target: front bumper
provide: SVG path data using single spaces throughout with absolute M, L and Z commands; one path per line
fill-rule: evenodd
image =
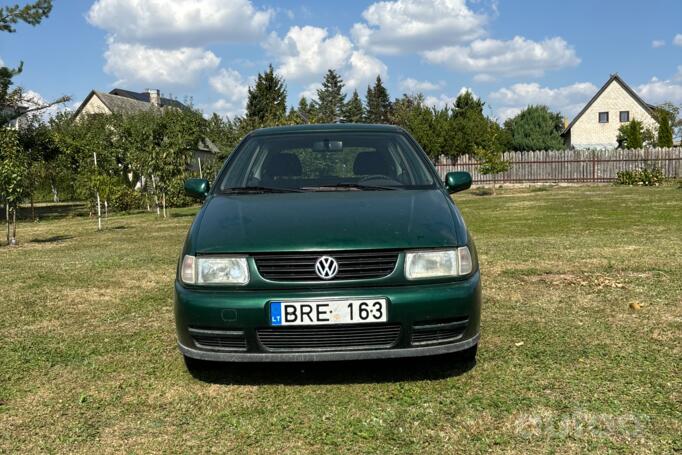
M 203 360 L 256 362 L 261 361 L 321 361 L 412 357 L 452 353 L 473 347 L 479 341 L 481 300 L 480 276 L 477 272 L 466 280 L 434 284 L 416 284 L 397 286 L 352 288 L 277 290 L 248 290 L 190 289 L 177 282 L 175 286 L 175 314 L 179 348 L 185 356 Z M 346 348 L 342 346 L 322 349 L 311 348 L 273 349 L 265 344 L 259 334 L 262 329 L 269 329 L 268 302 L 274 300 L 353 298 L 359 297 L 385 297 L 389 303 L 388 325 L 400 326 L 396 339 L 390 346 Z M 208 346 L 197 342 L 196 332 L 207 334 L 227 334 L 243 338 L 243 344 L 236 343 L 222 346 Z M 442 337 L 428 335 L 430 329 L 434 334 L 447 333 Z M 427 334 L 427 342 L 424 337 L 418 338 L 414 333 Z

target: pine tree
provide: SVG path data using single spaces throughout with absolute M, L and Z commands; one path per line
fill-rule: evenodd
M 483 110 L 485 103 L 468 91 L 464 91 L 457 98 L 453 109 L 445 108 L 450 113 L 450 117 L 447 122 L 447 127 L 445 132 L 444 147 L 448 154 L 455 157 L 464 154 L 474 154 L 477 148 L 490 149 L 492 145 L 492 141 L 490 129 L 490 120 L 485 117 Z
M 42 103 L 36 107 L 35 101 L 30 101 L 20 86 L 12 90 L 13 78 L 21 73 L 23 69 L 23 62 L 19 62 L 16 68 L 7 67 L 0 59 L 0 126 L 27 113 L 27 111 L 17 108 L 28 104 L 32 106 L 28 112 L 33 112 L 43 110 L 52 105 L 67 101 L 68 97 L 63 97 L 51 103 Z M 52 9 L 52 0 L 38 0 L 21 6 L 17 4 L 5 6 L 0 6 L 0 32 L 15 33 L 16 29 L 15 25 L 22 22 L 32 26 L 36 26 L 49 16 Z
M 369 123 L 389 123 L 390 121 L 391 104 L 388 92 L 383 84 L 380 76 L 378 75 L 373 88 L 368 87 L 367 94 L 367 119 Z
M 366 106 L 365 113 L 365 122 L 370 123 L 377 123 L 372 121 L 372 119 L 376 110 L 377 102 L 376 104 L 373 88 L 368 84 L 365 99 Z
M 344 85 L 342 78 L 335 70 L 331 69 L 327 71 L 322 84 L 322 88 L 317 90 L 318 99 L 316 106 L 319 120 L 324 123 L 333 122 L 340 118 L 343 114 L 345 102 L 345 96 L 342 92 Z
M 15 5 L 0 7 L 0 31 L 12 33 L 16 31 L 14 25 L 20 22 L 24 22 L 30 25 L 35 26 L 39 24 L 44 18 L 48 17 L 52 9 L 52 0 L 38 0 L 33 3 L 27 4 L 23 6 Z
M 563 120 L 560 114 L 552 112 L 547 106 L 541 105 L 530 105 L 515 116 L 506 120 L 504 124 L 504 128 L 511 139 L 509 146 L 512 150 L 519 151 L 550 150 L 557 150 L 563 148 L 564 142 L 561 137 L 561 133 L 563 129 Z
M 659 147 L 673 147 L 673 131 L 670 113 L 664 109 L 660 108 L 656 110 L 656 117 L 659 123 L 656 144 Z
M 357 91 L 358 90 L 354 90 L 350 100 L 346 104 L 344 108 L 344 118 L 348 121 L 354 123 L 359 123 L 363 122 L 365 116 L 364 107 Z
M 267 70 L 262 74 L 258 74 L 257 79 L 254 86 L 248 88 L 248 97 L 246 109 L 246 118 L 260 125 L 277 123 L 285 117 L 286 113 L 286 104 L 287 90 L 283 78 L 274 73 L 273 65 L 269 65 Z

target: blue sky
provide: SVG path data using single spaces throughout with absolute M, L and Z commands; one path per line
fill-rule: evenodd
M 16 82 L 48 100 L 67 94 L 79 103 L 91 89 L 107 91 L 115 87 L 137 90 L 157 88 L 182 100 L 188 97 L 206 113 L 233 115 L 242 113 L 247 88 L 253 77 L 270 63 L 286 78 L 290 104 L 296 104 L 301 94 L 313 95 L 326 68 L 336 68 L 351 88 L 357 87 L 361 95 L 379 72 L 385 80 L 393 98 L 404 92 L 423 92 L 430 104 L 441 106 L 452 101 L 464 87 L 487 101 L 488 113 L 502 120 L 529 104 L 543 103 L 571 118 L 614 71 L 619 73 L 646 101 L 655 104 L 668 100 L 682 106 L 682 2 L 678 0 L 622 1 L 575 1 L 415 0 L 319 2 L 240 0 L 93 0 L 87 1 L 56 1 L 52 15 L 37 28 L 21 25 L 15 35 L 2 34 L 0 58 L 9 67 L 23 60 L 26 68 Z

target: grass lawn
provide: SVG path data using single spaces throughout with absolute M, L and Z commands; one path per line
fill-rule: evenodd
M 110 217 L 105 232 L 96 233 L 94 219 L 70 218 L 19 224 L 19 246 L 0 250 L 0 453 L 68 452 L 73 453 L 227 452 L 254 453 L 315 452 L 352 453 L 573 453 L 596 452 L 669 453 L 682 451 L 682 189 L 606 186 L 502 191 L 496 196 L 477 196 L 470 192 L 455 196 L 478 246 L 484 282 L 482 336 L 477 364 L 470 369 L 446 359 L 292 365 L 235 365 L 214 372 L 201 381 L 187 374 L 175 343 L 171 288 L 178 253 L 195 209 L 176 210 L 168 221 L 147 214 Z

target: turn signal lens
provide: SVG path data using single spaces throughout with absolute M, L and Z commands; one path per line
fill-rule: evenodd
M 181 271 L 180 277 L 182 282 L 188 284 L 196 284 L 195 265 L 195 256 L 185 255 L 182 262 Z

